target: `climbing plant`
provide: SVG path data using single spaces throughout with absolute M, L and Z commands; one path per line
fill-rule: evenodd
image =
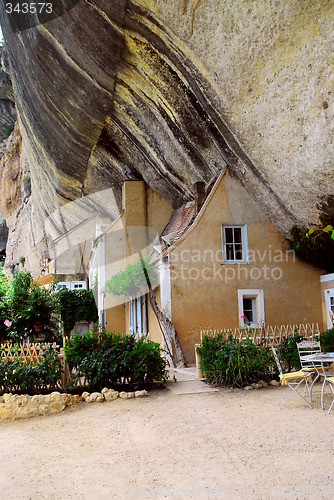
M 154 288 L 157 278 L 157 265 L 150 262 L 150 256 L 146 255 L 145 257 L 140 259 L 133 263 L 128 265 L 125 269 L 113 275 L 111 279 L 106 282 L 105 289 L 107 293 L 111 293 L 115 295 L 135 296 L 143 290 L 148 281 Z
M 59 304 L 62 323 L 63 324 L 65 336 L 74 328 L 76 321 L 81 321 L 96 322 L 98 319 L 98 313 L 94 296 L 92 290 L 75 290 L 61 289 L 57 294 L 57 299 Z
M 293 238 L 291 245 L 296 254 L 300 259 L 317 267 L 324 269 L 328 272 L 334 272 L 334 228 L 332 224 L 326 224 L 322 227 L 317 228 L 313 227 L 307 230 L 296 227 L 293 227 L 290 231 Z

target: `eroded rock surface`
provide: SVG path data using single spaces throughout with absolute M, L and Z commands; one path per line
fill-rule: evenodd
M 209 0 L 81 0 L 67 13 L 43 25 L 13 33 L 1 6 L 1 20 L 7 42 L 21 133 L 32 182 L 32 192 L 20 210 L 21 220 L 32 221 L 31 248 L 43 248 L 45 237 L 40 226 L 50 213 L 63 204 L 87 194 L 111 187 L 119 207 L 121 182 L 129 175 L 143 179 L 175 207 L 192 197 L 192 184 L 197 181 L 209 182 L 226 164 L 242 181 L 281 231 L 287 234 L 292 224 L 316 223 L 320 212 L 318 206 L 333 196 L 333 59 L 334 3 L 321 1 L 247 0 L 242 2 Z M 18 222 L 13 219 L 9 225 L 12 232 Z

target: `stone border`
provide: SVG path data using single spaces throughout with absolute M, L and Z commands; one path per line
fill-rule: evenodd
M 7 393 L 0 397 L 0 420 L 14 420 L 58 413 L 64 410 L 66 406 L 70 406 L 85 401 L 89 403 L 95 402 L 112 401 L 118 398 L 127 399 L 149 396 L 146 390 L 133 392 L 118 392 L 108 388 L 104 388 L 101 393 L 96 392 L 92 393 L 85 392 L 81 395 L 73 395 L 66 393 L 53 392 L 46 395 L 36 395 L 32 396 L 26 395 L 19 395 Z

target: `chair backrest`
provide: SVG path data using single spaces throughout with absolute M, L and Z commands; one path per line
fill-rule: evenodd
M 297 348 L 300 361 L 301 365 L 301 368 L 305 367 L 310 366 L 310 361 L 306 360 L 305 357 L 314 354 L 319 353 L 321 352 L 321 348 L 320 341 L 314 341 L 306 340 L 308 341 L 304 341 L 297 343 Z M 321 366 L 321 363 L 314 363 L 317 364 Z
M 276 348 L 272 346 L 271 348 L 277 365 L 280 375 L 284 376 L 283 375 L 283 371 L 278 357 Z

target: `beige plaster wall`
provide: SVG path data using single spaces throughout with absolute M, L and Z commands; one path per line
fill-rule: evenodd
M 320 291 L 320 279 L 321 271 L 299 261 L 289 249 L 286 241 L 262 212 L 238 180 L 226 174 L 220 181 L 203 208 L 197 224 L 179 243 L 171 253 L 172 319 L 178 333 L 187 362 L 194 362 L 194 344 L 199 342 L 201 329 L 214 328 L 239 328 L 238 289 L 260 289 L 264 290 L 265 325 L 273 325 L 311 322 L 322 322 Z M 248 264 L 236 264 L 222 265 L 221 224 L 247 224 L 248 248 L 252 262 Z
M 154 234 L 159 235 L 167 223 L 172 212 L 172 208 L 167 201 L 154 191 L 142 181 L 124 181 L 122 198 L 123 208 L 121 216 L 105 234 L 105 248 L 107 265 L 106 270 L 106 280 L 110 279 L 114 274 L 125 268 L 128 263 L 138 260 L 139 256 L 138 251 L 141 250 L 144 257 Z M 107 328 L 113 330 L 121 332 L 129 332 L 129 317 L 128 298 L 106 293 L 106 318 Z M 152 340 L 160 342 L 161 336 L 156 319 L 148 303 L 148 325 Z

